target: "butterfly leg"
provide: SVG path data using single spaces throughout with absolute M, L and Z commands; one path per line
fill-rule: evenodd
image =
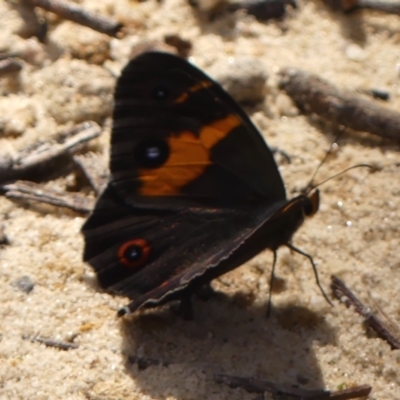
M 308 254 L 289 243 L 284 244 L 290 249 L 308 258 L 313 268 L 314 273 L 316 280 L 316 282 L 322 294 L 328 303 L 332 306 L 333 306 L 333 302 L 329 299 L 322 286 L 320 283 L 317 269 L 314 261 L 311 255 Z
M 277 254 L 276 250 L 273 250 L 273 263 L 270 277 L 269 288 L 270 286 L 269 292 L 269 296 L 268 300 L 266 317 L 268 318 L 269 317 L 271 313 L 272 303 L 272 297 L 273 285 L 275 277 L 274 275 L 277 258 Z

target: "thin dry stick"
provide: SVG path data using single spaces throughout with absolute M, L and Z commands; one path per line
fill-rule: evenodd
M 372 387 L 368 385 L 362 385 L 358 386 L 347 389 L 335 391 L 330 393 L 330 397 L 328 398 L 331 400 L 345 400 L 368 396 L 371 392 L 372 391 Z
M 249 392 L 262 394 L 266 392 L 270 393 L 276 396 L 284 396 L 296 399 L 311 400 L 344 400 L 353 399 L 369 395 L 372 389 L 369 385 L 364 385 L 358 386 L 348 389 L 336 391 L 320 390 L 313 390 L 303 389 L 296 387 L 287 387 L 267 381 L 251 378 L 246 378 L 214 373 L 213 378 L 215 382 L 225 384 L 233 388 L 239 387 L 244 389 Z M 134 355 L 128 355 L 129 362 L 138 364 L 139 369 L 143 370 L 151 366 L 157 366 L 161 365 L 167 367 L 173 363 Z
M 353 7 L 347 11 L 351 11 L 355 9 L 370 9 L 378 11 L 386 12 L 387 13 L 400 15 L 400 3 L 396 2 L 391 2 L 376 0 L 355 0 L 354 3 Z
M 49 204 L 54 206 L 67 208 L 77 212 L 87 214 L 94 208 L 94 199 L 88 197 L 79 193 L 73 193 L 61 192 L 49 189 L 40 184 L 27 181 L 16 181 L 14 183 L 2 186 L 2 189 L 6 191 L 6 197 L 9 198 L 26 200 Z
M 22 69 L 23 65 L 22 63 L 18 61 L 11 58 L 5 58 L 7 59 L 0 60 L 0 77 L 4 76 L 18 72 Z
M 76 126 L 65 134 L 68 139 L 63 139 L 62 143 L 49 143 L 39 146 L 34 149 L 22 150 L 18 156 L 13 159 L 0 159 L 0 183 L 17 179 L 24 179 L 35 170 L 39 169 L 46 170 L 49 165 L 61 157 L 68 154 L 72 154 L 77 151 L 87 142 L 97 137 L 101 134 L 101 128 L 95 122 L 89 121 Z
M 224 383 L 233 388 L 240 387 L 250 392 L 257 393 L 271 393 L 276 396 L 287 396 L 295 399 L 316 400 L 343 400 L 352 399 L 369 395 L 372 389 L 370 386 L 366 385 L 357 386 L 352 388 L 338 391 L 314 390 L 301 389 L 296 387 L 286 387 L 267 381 L 250 378 L 245 378 L 219 374 L 214 374 L 214 380 L 219 383 Z
M 105 17 L 94 14 L 92 12 L 86 11 L 71 4 L 56 0 L 25 0 L 33 6 L 39 7 L 54 13 L 62 18 L 72 21 L 97 31 L 114 37 L 121 36 L 121 29 L 123 28 L 123 24 Z
M 307 390 L 294 387 L 283 387 L 282 385 L 278 385 L 272 382 L 251 378 L 246 378 L 233 376 L 222 374 L 214 374 L 214 380 L 218 383 L 223 383 L 233 388 L 240 387 L 251 393 L 263 393 L 267 392 L 276 395 L 283 395 L 305 399 L 309 400 L 314 399 L 329 399 L 330 392 L 323 390 Z
M 376 331 L 378 335 L 388 342 L 394 349 L 400 349 L 400 340 L 394 336 L 381 320 L 373 314 L 369 308 L 360 301 L 350 289 L 346 286 L 344 282 L 335 276 L 331 276 L 331 287 L 336 298 L 344 302 L 348 307 L 353 306 L 357 312 L 365 318 L 366 322 L 372 329 Z M 344 295 L 347 298 L 343 301 L 342 299 Z
M 87 153 L 83 154 L 80 154 L 73 157 L 74 162 L 78 165 L 88 180 L 91 186 L 97 195 L 98 195 L 103 191 L 107 184 L 109 176 L 109 170 L 107 165 L 105 164 L 104 159 L 101 155 L 93 153 Z
M 67 350 L 80 348 L 79 347 L 79 345 L 74 343 L 65 342 L 51 339 L 44 338 L 37 336 L 32 336 L 24 335 L 23 334 L 22 339 L 26 340 L 30 340 L 32 342 L 36 342 L 41 343 L 48 347 L 53 347 L 58 349 L 67 351 Z
M 1 53 L 0 51 L 0 60 L 8 59 L 16 57 L 19 57 L 19 54 L 15 52 L 13 53 Z
M 335 123 L 340 124 L 355 130 L 368 132 L 389 139 L 400 141 L 400 113 L 382 106 L 358 96 L 339 90 L 333 85 L 315 75 L 296 69 L 288 68 L 281 71 L 281 80 L 280 85 L 294 101 L 299 108 L 306 113 L 314 113 L 327 119 Z
M 360 397 L 364 397 L 368 396 L 371 392 L 372 391 L 372 387 L 368 385 L 361 385 L 359 386 L 355 386 L 351 388 L 347 389 L 339 390 L 335 390 L 334 392 L 330 392 L 329 399 L 332 400 L 341 400 L 356 399 Z
M 368 0 L 324 0 L 332 9 L 342 11 L 348 13 L 361 9 L 368 9 L 387 13 L 392 14 L 400 15 L 400 3 L 395 1 Z

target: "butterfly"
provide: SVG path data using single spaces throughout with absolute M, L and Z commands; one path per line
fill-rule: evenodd
M 308 257 L 312 263 L 318 284 L 323 292 L 312 257 L 291 245 L 291 238 L 306 218 L 315 214 L 319 205 L 318 190 L 287 200 L 284 184 L 272 154 L 260 133 L 243 110 L 221 86 L 193 65 L 175 55 L 159 52 L 146 52 L 131 60 L 124 68 L 116 84 L 111 142 L 110 179 L 82 230 L 85 239 L 84 258 L 96 272 L 99 284 L 107 292 L 128 297 L 132 301 L 118 312 L 119 316 L 131 313 L 142 307 L 152 307 L 177 299 L 184 303 L 203 285 L 241 265 L 266 249 L 273 250 L 275 267 L 277 249 L 283 245 Z

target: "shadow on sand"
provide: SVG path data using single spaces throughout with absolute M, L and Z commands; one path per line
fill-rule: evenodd
M 335 331 L 325 320 L 323 314 L 317 314 L 305 308 L 290 304 L 282 308 L 274 308 L 270 318 L 265 318 L 265 305 L 248 307 L 239 304 L 232 298 L 220 294 L 207 302 L 194 300 L 194 320 L 186 321 L 171 312 L 168 307 L 145 311 L 121 321 L 122 353 L 125 358 L 126 371 L 142 389 L 142 393 L 158 399 L 166 399 L 171 396 L 181 400 L 228 399 L 253 399 L 255 394 L 250 394 L 241 389 L 231 389 L 214 382 L 214 375 L 219 373 L 266 380 L 279 384 L 294 385 L 306 389 L 324 389 L 324 382 L 313 349 L 313 343 L 317 342 L 322 346 L 336 343 Z M 141 371 L 133 361 L 136 357 L 154 360 L 154 364 Z

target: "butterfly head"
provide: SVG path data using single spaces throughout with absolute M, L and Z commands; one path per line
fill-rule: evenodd
M 309 217 L 313 216 L 318 211 L 319 207 L 320 199 L 319 191 L 318 189 L 313 191 L 310 195 L 305 197 L 304 206 L 303 205 L 304 214 Z

